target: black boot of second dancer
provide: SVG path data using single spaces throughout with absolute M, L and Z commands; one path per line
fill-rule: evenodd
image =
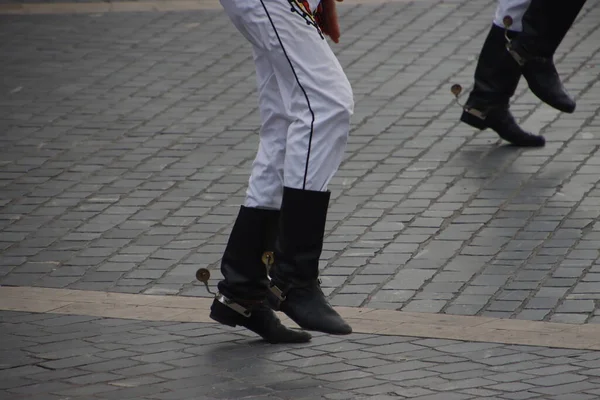
M 503 139 L 516 146 L 527 147 L 540 147 L 545 145 L 545 140 L 543 136 L 535 135 L 523 130 L 516 122 L 509 109 L 509 100 L 515 93 L 521 74 L 519 65 L 506 49 L 506 41 L 503 29 L 493 24 L 480 53 L 474 77 L 474 88 L 470 94 L 460 118 L 462 122 L 481 130 L 488 128 L 493 130 Z
M 586 0 L 572 0 L 567 2 L 554 0 L 531 0 L 530 4 L 522 19 L 522 32 L 518 33 L 507 45 L 509 52 L 518 63 L 531 91 L 541 100 L 557 110 L 568 113 L 573 113 L 576 107 L 576 102 L 567 92 L 560 78 L 553 60 L 554 54 L 583 6 Z

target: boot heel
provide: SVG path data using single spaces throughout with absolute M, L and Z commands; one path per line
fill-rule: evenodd
M 237 324 L 228 319 L 223 317 L 224 316 L 215 315 L 215 314 L 211 312 L 210 314 L 210 318 L 219 323 L 226 326 L 235 327 L 237 326 Z
M 464 110 L 460 118 L 460 121 L 465 123 L 477 129 L 482 130 L 486 129 L 488 127 L 485 122 L 486 121 L 482 119 Z
M 218 301 L 216 299 L 211 307 L 210 318 L 219 323 L 225 325 L 232 327 L 236 327 L 239 323 L 240 316 L 232 310 Z

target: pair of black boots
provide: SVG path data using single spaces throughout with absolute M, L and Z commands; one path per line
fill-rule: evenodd
M 281 210 L 275 210 L 241 207 L 230 236 L 220 267 L 224 278 L 218 285 L 219 291 L 211 307 L 210 317 L 217 322 L 231 326 L 243 326 L 259 335 L 269 343 L 298 343 L 310 341 L 311 336 L 307 331 L 289 329 L 282 324 L 273 310 L 280 310 L 302 328 L 333 334 L 349 334 L 353 330 L 329 304 L 319 285 L 319 261 L 322 250 L 330 193 L 289 188 L 285 186 Z
M 475 85 L 467 101 L 461 116 L 461 121 L 481 130 L 488 128 L 492 129 L 503 139 L 516 146 L 531 147 L 540 147 L 545 145 L 544 137 L 527 132 L 520 128 L 509 109 L 509 100 L 514 94 L 521 76 L 525 78 L 531 91 L 542 101 L 561 111 L 569 113 L 574 112 L 576 104 L 566 91 L 560 79 L 553 61 L 554 54 L 582 8 L 586 0 L 532 0 L 522 20 L 523 32 L 513 32 L 494 25 L 489 32 L 481 51 L 475 73 Z

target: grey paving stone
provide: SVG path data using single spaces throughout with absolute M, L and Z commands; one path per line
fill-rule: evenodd
M 533 392 L 549 395 L 572 394 L 578 392 L 582 392 L 593 388 L 593 384 L 586 382 L 578 382 L 576 383 L 572 383 L 559 385 L 548 387 L 532 389 Z
M 114 360 L 90 363 L 82 364 L 80 367 L 82 370 L 94 372 L 108 372 L 134 366 L 139 364 L 139 362 L 134 361 L 124 358 L 126 359 L 118 359 Z
M 545 309 L 547 310 L 539 309 L 525 309 L 517 314 L 515 317 L 517 319 L 527 320 L 540 321 L 544 320 L 547 315 L 551 312 L 551 309 Z
M 379 354 L 386 354 L 386 355 L 402 353 L 423 349 L 423 347 L 408 343 L 393 343 L 395 344 L 390 344 L 372 347 L 367 351 L 373 352 Z
M 553 386 L 566 384 L 586 380 L 583 376 L 567 373 L 560 374 L 552 375 L 549 374 L 545 376 L 531 379 L 524 381 L 526 383 L 532 384 L 536 386 Z
M 555 310 L 559 313 L 585 313 L 594 310 L 595 306 L 594 301 L 590 300 L 566 300 Z
M 415 398 L 415 399 L 422 400 L 464 400 L 471 399 L 474 397 L 466 394 L 441 393 L 437 393 L 439 394 L 434 394 L 416 397 Z
M 525 373 L 538 376 L 545 376 L 558 374 L 577 370 L 581 368 L 569 365 L 557 365 L 559 366 L 554 366 L 536 369 L 528 370 L 524 371 Z
M 492 311 L 499 311 L 512 312 L 516 311 L 519 306 L 521 306 L 522 302 L 518 301 L 504 301 L 498 300 L 500 301 L 492 301 L 486 308 L 487 310 Z
M 550 321 L 554 322 L 569 323 L 576 323 L 578 324 L 583 323 L 589 318 L 589 314 L 579 314 L 567 313 L 569 314 L 561 313 L 555 313 L 550 317 Z
M 75 387 L 70 389 L 55 391 L 55 393 L 64 396 L 81 396 L 83 397 L 88 396 L 92 396 L 98 394 L 112 391 L 118 389 L 115 387 L 107 384 L 101 383 L 97 383 L 92 385 L 88 385 L 84 387 Z
M 430 370 L 438 372 L 446 373 L 453 372 L 468 371 L 480 368 L 483 366 L 480 364 L 468 362 L 461 362 L 463 363 L 457 362 L 459 363 L 448 364 L 429 368 Z
M 381 375 L 380 378 L 394 382 L 397 382 L 407 384 L 406 381 L 413 381 L 419 379 L 428 378 L 426 379 L 431 379 L 439 374 L 431 371 L 421 370 L 416 370 L 414 371 L 404 371 L 385 375 Z
M 442 310 L 442 309 L 447 303 L 446 301 L 438 300 L 414 300 L 408 302 L 403 308 L 402 306 L 402 311 L 413 312 L 421 312 L 436 313 Z
M 559 302 L 561 298 L 551 297 L 546 298 L 544 297 L 534 297 L 526 303 L 525 307 L 529 309 L 546 309 L 550 310 L 554 309 Z
M 96 363 L 102 360 L 98 358 L 90 355 L 80 355 L 82 356 L 70 357 L 62 359 L 54 360 L 41 363 L 39 365 L 45 368 L 52 369 L 66 368 L 75 367 L 81 367 Z
M 430 363 L 419 361 L 406 361 L 408 362 L 392 363 L 388 363 L 388 364 L 365 369 L 367 371 L 376 375 L 376 376 L 404 371 L 407 371 L 425 368 L 429 367 L 434 370 L 435 363 Z

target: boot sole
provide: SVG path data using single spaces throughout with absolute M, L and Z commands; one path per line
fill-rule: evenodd
M 240 322 L 240 319 L 245 317 L 239 315 L 234 311 L 229 309 L 225 306 L 217 305 L 212 306 L 217 309 L 215 310 L 211 308 L 210 318 L 223 325 L 234 327 L 241 326 L 253 332 L 262 337 L 262 339 L 271 344 L 287 344 L 308 343 L 313 337 L 307 332 L 297 332 L 296 336 L 290 338 L 288 333 L 287 338 L 265 336 L 256 330 Z
M 539 99 L 546 104 L 555 109 L 562 112 L 570 114 L 574 113 L 576 107 L 576 103 L 567 93 L 567 98 L 570 100 L 571 104 L 553 102 L 551 97 L 547 98 L 543 95 L 544 91 L 537 85 L 535 80 L 529 76 L 531 72 L 532 73 L 530 69 L 524 68 L 523 71 L 523 76 L 527 82 L 530 90 Z
M 336 335 L 340 336 L 352 334 L 354 332 L 350 326 L 348 330 L 329 330 L 303 324 L 298 321 L 289 314 L 283 310 L 281 311 L 286 315 L 292 320 L 301 328 L 308 331 L 319 332 L 332 335 Z
M 541 101 L 545 103 L 549 106 L 559 111 L 570 114 L 573 114 L 576 108 L 576 106 L 575 105 L 571 106 L 565 106 L 567 105 L 562 106 L 558 104 L 553 104 L 552 102 L 545 100 L 541 97 L 536 94 L 536 98 L 537 96 Z
M 275 311 L 279 311 L 285 314 L 289 318 L 293 321 L 301 328 L 308 331 L 312 331 L 321 332 L 326 334 L 337 335 L 348 335 L 353 332 L 352 328 L 348 325 L 348 330 L 335 330 L 321 329 L 317 327 L 304 324 L 300 321 L 292 314 L 286 309 L 285 304 L 283 304 L 278 308 L 273 308 L 273 303 L 269 302 L 270 307 Z
M 538 90 L 530 86 L 530 89 L 535 96 L 543 102 L 549 106 L 559 111 L 570 114 L 574 113 L 574 112 L 576 108 L 576 102 L 571 105 L 555 103 L 550 99 L 545 99 L 543 95 L 537 94 Z
M 223 325 L 228 325 L 226 326 L 234 327 L 238 326 L 238 324 L 234 322 L 233 323 L 230 319 L 220 316 L 219 316 L 211 312 L 209 316 L 211 319 Z

